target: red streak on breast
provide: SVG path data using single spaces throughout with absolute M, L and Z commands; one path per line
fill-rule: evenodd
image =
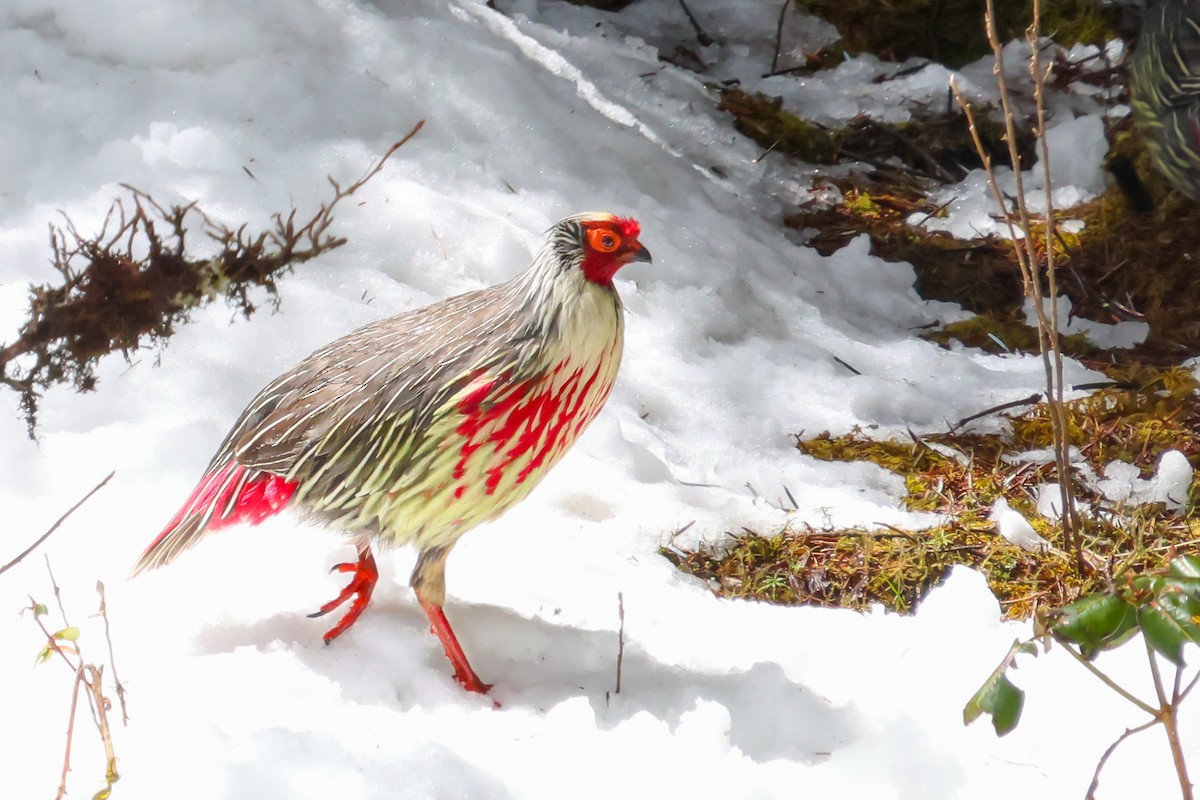
M 544 391 L 529 398 L 528 402 L 514 407 L 502 425 L 489 437 L 489 441 L 496 443 L 498 452 L 504 447 L 505 443 L 512 442 L 511 446 L 504 450 L 500 461 L 487 470 L 486 490 L 489 495 L 496 491 L 505 471 L 514 461 L 533 448 L 537 443 L 550 418 L 554 416 L 561 401 L 556 393 Z M 577 370 L 558 392 L 572 391 L 578 380 L 579 374 Z
M 601 365 L 597 366 L 574 399 L 574 403 L 570 405 L 571 395 L 567 397 L 562 411 L 555 422 L 546 432 L 540 449 L 526 466 L 518 474 L 517 483 L 521 483 L 535 470 L 541 467 L 545 460 L 554 450 L 564 430 L 578 418 L 582 407 L 592 393 L 594 385 L 599 376 Z M 608 387 L 603 387 L 603 396 L 597 398 L 586 410 L 585 418 L 579 418 L 571 432 L 571 442 L 575 438 L 598 411 L 608 391 Z M 581 373 L 578 369 L 571 378 L 575 383 Z
M 516 476 L 515 484 L 524 482 L 564 449 L 598 413 L 611 387 L 607 384 L 598 386 L 603 365 L 597 365 L 585 381 L 582 369 L 575 369 L 556 387 L 552 381 L 570 367 L 567 361 L 555 366 L 552 372 L 500 390 L 499 396 L 489 400 L 487 392 L 496 392 L 496 381 L 486 384 L 487 391 L 473 390 L 458 403 L 458 410 L 464 415 L 455 430 L 464 439 L 452 476 L 457 482 L 466 476 L 468 462 L 473 458 L 489 458 L 488 467 L 483 471 L 485 492 L 490 495 L 497 492 L 507 470 L 520 458 L 532 454 Z M 465 496 L 467 485 L 458 485 L 454 491 L 455 500 Z M 477 452 L 485 445 L 490 445 L 484 454 Z
M 459 409 L 478 407 L 495 386 L 495 380 L 486 381 L 472 384 L 475 387 L 464 396 L 459 403 Z

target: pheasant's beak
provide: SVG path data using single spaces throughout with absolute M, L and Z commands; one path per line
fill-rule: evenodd
M 652 263 L 652 258 L 650 253 L 640 242 L 634 241 L 632 246 L 627 251 L 623 260 L 627 263 L 637 261 Z

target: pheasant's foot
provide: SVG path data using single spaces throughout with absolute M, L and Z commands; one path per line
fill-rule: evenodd
M 327 645 L 353 625 L 361 615 L 367 606 L 378 579 L 378 570 L 368 545 L 362 544 L 359 548 L 359 560 L 354 563 L 342 563 L 334 566 L 330 571 L 353 573 L 353 577 L 337 597 L 323 605 L 318 611 L 308 616 L 312 618 L 320 617 L 334 610 L 353 598 L 345 615 L 336 625 L 324 634 L 323 639 Z

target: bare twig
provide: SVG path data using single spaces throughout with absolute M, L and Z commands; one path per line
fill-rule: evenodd
M 678 0 L 680 5 L 688 19 L 696 35 L 696 39 L 701 46 L 708 46 L 715 41 L 706 33 L 688 7 L 685 0 Z
M 842 366 L 855 375 L 861 375 L 863 373 L 842 359 L 836 356 L 831 356 L 835 362 Z
M 625 615 L 623 601 L 623 593 L 618 591 L 618 608 L 619 620 L 618 643 L 618 650 L 616 672 L 616 681 L 615 694 L 621 693 L 624 643 L 624 629 Z
M 1034 393 L 1022 399 L 1011 401 L 990 407 L 967 417 L 962 418 L 951 426 L 951 432 L 956 431 L 965 425 L 977 419 L 1002 411 L 1014 408 L 1038 403 L 1043 397 L 1042 393 Z
M 791 4 L 792 0 L 784 0 L 778 17 L 775 43 L 775 47 L 770 69 L 767 75 L 777 75 L 778 63 L 781 54 L 783 30 L 788 10 Z
M 1014 107 L 1003 68 L 1003 52 L 995 22 L 994 0 L 987 0 L 986 22 L 987 36 L 994 55 L 993 71 L 996 76 L 1016 190 L 1015 194 L 1016 216 L 1011 210 L 999 186 L 991 160 L 984 148 L 971 106 L 962 95 L 956 83 L 951 81 L 952 91 L 967 117 L 971 136 L 989 178 L 988 182 L 1008 230 L 1021 274 L 1025 294 L 1033 306 L 1038 322 L 1039 344 L 1046 376 L 1046 398 L 1053 435 L 1054 451 L 1063 507 L 1062 517 L 1064 548 L 1073 553 L 1080 574 L 1085 568 L 1081 542 L 1077 533 L 1079 524 L 1072 485 L 1067 419 L 1063 397 L 1063 360 L 1057 326 L 1057 284 L 1054 272 L 1053 243 L 1054 223 L 1048 152 L 1045 134 L 1045 70 L 1041 68 L 1039 44 L 1040 5 L 1034 1 L 1034 19 L 1029 31 L 1032 55 L 1030 65 L 1034 86 L 1047 199 L 1045 223 L 1047 290 L 1043 291 L 1042 270 L 1035 240 L 1033 217 L 1028 208 L 1018 149 Z M 1047 314 L 1045 300 L 1048 296 L 1051 309 Z
M 98 491 L 105 486 L 114 475 L 115 471 L 110 473 L 73 506 L 64 513 L 51 527 L 26 549 L 13 559 L 0 568 L 0 574 L 2 574 L 17 564 L 44 542 L 48 537 L 54 533 L 63 522 Z
M 1099 760 L 1096 767 L 1086 795 L 1084 800 L 1095 800 L 1095 793 L 1099 785 L 1100 773 L 1108 760 L 1120 744 L 1133 735 L 1146 730 L 1157 724 L 1158 720 L 1151 720 L 1143 724 L 1126 730 L 1122 735 L 1107 748 Z
M 105 779 L 108 785 L 107 790 L 111 791 L 112 786 L 120 777 L 116 767 L 117 761 L 111 734 L 111 728 L 108 721 L 107 712 L 111 705 L 103 693 L 103 666 L 94 666 L 89 664 L 84 667 L 90 679 L 83 682 L 89 691 L 88 697 L 91 702 L 95 721 L 102 740 L 106 759 Z
M 79 666 L 76 670 L 67 728 L 63 764 L 56 800 L 61 800 L 67 793 L 66 785 L 68 773 L 70 772 L 70 757 L 73 741 L 73 735 L 80 688 L 84 684 L 83 673 L 83 667 Z
M 50 560 L 48 555 L 44 555 L 45 564 L 51 583 L 56 602 L 59 608 L 64 626 L 69 626 L 70 624 L 63 605 L 61 595 L 61 591 L 52 571 Z
M 1040 0 L 1033 0 L 1033 22 L 1027 33 L 1031 48 L 1030 71 L 1033 80 L 1046 206 L 1045 221 L 1045 269 L 1050 310 L 1048 325 L 1039 295 L 1033 298 L 1039 321 L 1039 336 L 1049 389 L 1053 387 L 1054 399 L 1048 406 L 1055 432 L 1054 447 L 1063 512 L 1060 516 L 1063 526 L 1065 548 L 1075 554 L 1077 570 L 1083 573 L 1084 565 L 1069 457 L 1068 422 L 1064 399 L 1064 361 L 1059 334 L 1058 289 L 1053 239 L 1058 235 L 1055 221 L 1048 141 L 1046 134 L 1046 110 L 1045 91 L 1046 79 L 1053 65 L 1042 68 L 1040 58 Z M 1027 209 L 1022 209 L 1022 223 L 1027 233 L 1031 231 Z M 1035 251 L 1032 238 L 1026 235 L 1026 246 L 1031 254 Z M 1040 288 L 1035 284 L 1034 289 L 1040 295 Z M 989 10 L 993 1 L 989 0 Z
M 1178 701 L 1181 701 L 1186 698 L 1188 694 L 1192 691 L 1200 680 L 1200 672 L 1197 672 L 1187 686 L 1177 693 Z
M 117 673 L 115 662 L 115 656 L 111 640 L 109 619 L 107 614 L 104 584 L 98 580 L 96 586 L 100 599 L 99 614 L 103 620 L 105 635 L 109 653 L 109 663 L 112 668 L 114 684 L 121 708 L 123 725 L 128 725 L 129 719 L 125 698 L 126 690 Z

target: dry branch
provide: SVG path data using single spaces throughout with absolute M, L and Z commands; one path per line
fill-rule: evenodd
M 64 214 L 64 223 L 50 226 L 52 263 L 60 278 L 59 285 L 30 286 L 29 315 L 13 342 L 0 346 L 0 383 L 16 391 L 32 439 L 35 432 L 38 401 L 44 391 L 57 384 L 69 384 L 82 393 L 96 386 L 96 366 L 102 356 L 119 350 L 127 359 L 140 347 L 165 341 L 193 310 L 221 297 L 248 318 L 256 309 L 250 295 L 255 287 L 262 287 L 277 305 L 277 279 L 298 265 L 346 243 L 346 239 L 329 234 L 335 207 L 379 173 L 387 159 L 421 129 L 423 120 L 381 157 L 363 176 L 345 188 L 330 177 L 333 194 L 311 217 L 298 221 L 296 208 L 273 217 L 273 229 L 253 235 L 244 224 L 234 230 L 211 219 L 192 203 L 165 208 L 148 194 L 126 184 L 127 197 L 115 199 L 98 234 L 85 237 Z M 201 234 L 220 248 L 215 257 L 203 259 L 188 256 L 188 221 L 198 217 Z
M 63 522 L 98 491 L 106 485 L 110 479 L 114 476 L 115 472 L 110 472 L 103 480 L 94 487 L 81 499 L 56 520 L 50 528 L 21 553 L 0 568 L 0 575 L 16 565 L 46 540 L 51 535 L 56 531 Z

